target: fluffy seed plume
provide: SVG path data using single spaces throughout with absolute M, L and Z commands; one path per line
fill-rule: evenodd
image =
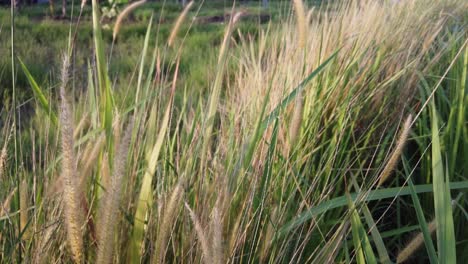
M 218 62 L 219 62 L 222 60 L 226 53 L 227 48 L 229 45 L 229 41 L 231 37 L 231 35 L 236 25 L 240 18 L 243 14 L 242 12 L 238 12 L 234 14 L 234 15 L 231 19 L 229 24 L 225 32 L 222 44 L 220 48 Z
M 298 47 L 299 49 L 303 49 L 305 45 L 306 35 L 306 18 L 304 6 L 302 0 L 293 0 L 294 9 L 296 14 L 297 25 L 298 35 Z
M 212 256 L 211 256 L 209 244 L 207 240 L 206 233 L 196 215 L 191 209 L 189 205 L 185 202 L 185 207 L 189 212 L 191 219 L 194 225 L 197 236 L 200 242 L 203 255 L 204 259 L 204 263 L 215 263 L 217 262 L 213 262 Z
M 182 12 L 179 16 L 175 23 L 167 42 L 169 47 L 171 47 L 173 43 L 182 24 L 189 11 L 193 5 L 193 3 L 195 2 L 191 1 L 185 7 Z
M 422 246 L 424 242 L 424 238 L 422 232 L 421 232 L 417 234 L 397 256 L 397 263 L 402 263 L 406 261 L 411 256 Z M 435 232 L 436 228 L 436 222 L 434 218 L 428 225 L 429 232 L 431 235 Z
M 6 139 L 6 140 L 4 144 L 0 153 L 0 180 L 1 180 L 3 176 L 3 172 L 5 167 L 7 155 L 7 146 L 12 134 L 12 132 L 10 132 Z M 13 127 L 12 128 L 13 130 Z
M 84 187 L 84 185 L 89 174 L 89 173 L 93 167 L 105 143 L 106 138 L 104 133 L 102 133 L 94 143 L 93 141 L 93 146 L 91 150 L 83 157 L 86 157 L 83 163 L 83 169 L 81 170 L 80 185 Z
M 164 263 L 167 244 L 172 227 L 178 211 L 178 207 L 182 199 L 183 193 L 183 187 L 181 183 L 178 183 L 174 189 L 167 203 L 167 207 L 165 208 L 165 212 L 163 216 L 156 244 L 155 258 L 152 258 L 158 263 Z
M 213 238 L 212 247 L 212 263 L 219 264 L 225 263 L 224 258 L 223 244 L 222 235 L 222 219 L 221 214 L 219 209 L 220 205 L 219 206 L 220 202 L 219 197 L 212 212 L 211 226 L 211 230 Z
M 65 222 L 67 230 L 68 241 L 75 263 L 82 263 L 83 259 L 83 241 L 81 233 L 81 226 L 83 222 L 82 210 L 80 204 L 78 184 L 76 177 L 76 163 L 75 154 L 73 148 L 74 144 L 73 135 L 73 119 L 71 110 L 66 98 L 65 92 L 65 88 L 68 82 L 69 58 L 65 54 L 63 57 L 63 64 L 61 76 L 60 98 L 61 96 L 60 115 L 61 141 L 62 155 L 62 167 L 61 176 L 64 181 L 64 191 L 63 195 L 64 205 Z
M 102 264 L 112 263 L 114 240 L 114 235 L 116 231 L 118 215 L 118 211 L 121 198 L 121 194 L 123 178 L 125 174 L 125 166 L 133 128 L 133 121 L 128 126 L 125 132 L 114 159 L 114 165 L 112 178 L 110 180 L 110 186 L 108 187 L 101 206 L 102 214 L 99 223 L 100 228 L 99 237 L 99 247 L 97 257 L 97 263 L 104 263 Z
M 137 1 L 129 5 L 121 12 L 117 18 L 116 22 L 114 26 L 113 33 L 113 40 L 114 42 L 116 38 L 120 29 L 123 19 L 125 19 L 132 11 L 147 2 L 145 1 L 147 0 L 139 0 L 141 1 Z
M 379 178 L 378 187 L 386 181 L 397 164 L 406 142 L 410 131 L 412 120 L 412 115 L 410 114 L 407 118 L 402 128 L 395 148 L 381 174 Z

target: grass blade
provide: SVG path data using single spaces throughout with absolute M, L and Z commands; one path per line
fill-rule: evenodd
M 439 254 L 439 263 L 456 263 L 456 247 L 451 203 L 450 190 L 448 187 L 448 182 L 445 178 L 449 178 L 444 176 L 444 169 L 442 159 L 439 132 L 437 112 L 434 101 L 432 103 L 432 161 L 433 183 L 434 201 L 436 225 L 437 243 Z
M 58 125 L 58 118 L 55 112 L 52 111 L 49 102 L 39 86 L 21 59 L 18 58 L 18 59 L 23 70 L 31 86 L 35 96 L 39 102 L 39 104 L 41 107 L 47 114 L 50 118 L 53 124 L 56 126 Z

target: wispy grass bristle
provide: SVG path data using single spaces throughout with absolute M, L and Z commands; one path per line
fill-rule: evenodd
M 146 3 L 146 0 L 142 0 L 134 2 L 123 9 L 123 10 L 118 16 L 115 23 L 113 30 L 113 41 L 115 41 L 117 37 L 121 27 L 121 25 L 123 21 L 132 11 Z
M 172 29 L 169 37 L 167 43 L 170 48 L 173 44 L 176 38 L 178 32 L 184 20 L 194 3 L 193 1 L 190 1 L 184 8 L 183 10 L 177 19 Z
M 212 257 L 212 252 L 210 249 L 209 243 L 207 238 L 208 234 L 204 229 L 201 224 L 197 216 L 186 202 L 185 206 L 188 211 L 196 232 L 198 239 L 200 242 L 201 247 L 203 256 L 204 263 L 219 263 L 214 261 Z
M 408 244 L 407 244 L 403 250 L 401 250 L 397 256 L 397 263 L 403 263 L 407 261 L 410 257 L 414 255 L 419 248 L 424 244 L 424 237 L 422 232 L 419 232 L 413 239 L 412 238 Z M 437 224 L 436 226 L 436 221 L 434 218 L 428 225 L 428 229 L 430 234 L 433 235 L 436 230 Z
M 399 137 L 396 143 L 395 149 L 393 151 L 381 174 L 380 173 L 379 179 L 378 186 L 381 186 L 384 182 L 388 180 L 388 178 L 391 174 L 391 173 L 395 168 L 401 155 L 408 138 L 412 122 L 412 115 L 410 114 L 406 119 L 406 120 L 401 129 Z

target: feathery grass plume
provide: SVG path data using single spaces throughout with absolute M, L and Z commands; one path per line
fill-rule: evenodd
M 88 115 L 89 114 L 85 113 L 75 128 L 74 131 L 73 137 L 76 139 L 80 134 L 89 122 Z
M 73 135 L 73 119 L 71 110 L 66 98 L 65 92 L 65 88 L 68 82 L 69 59 L 67 55 L 64 55 L 61 76 L 60 98 L 61 96 L 60 115 L 61 141 L 62 155 L 62 165 L 61 176 L 64 182 L 64 190 L 63 195 L 65 222 L 67 230 L 68 242 L 75 262 L 80 264 L 83 260 L 83 241 L 81 231 L 81 226 L 83 223 L 83 218 L 80 203 L 78 184 L 76 177 L 76 163 L 75 154 L 73 148 L 74 144 Z
M 113 140 L 115 143 L 115 149 L 117 149 L 119 148 L 118 144 L 120 143 L 121 131 L 122 133 L 121 128 L 120 115 L 117 113 L 115 113 L 114 116 L 114 122 L 112 126 L 113 132 Z
M 214 263 L 219 264 L 215 262 L 214 262 L 211 254 L 209 244 L 207 240 L 206 232 L 201 225 L 200 220 L 199 222 L 198 218 L 187 203 L 185 203 L 185 207 L 189 212 L 191 219 L 194 225 L 197 236 L 200 242 L 203 255 L 204 259 L 204 263 Z
M 306 36 L 306 32 L 307 28 L 305 11 L 304 6 L 302 0 L 293 0 L 294 9 L 296 13 L 297 24 L 298 38 L 298 49 L 303 49 L 305 46 Z
M 27 225 L 28 219 L 28 190 L 28 186 L 27 182 L 24 178 L 20 185 L 20 232 L 24 232 L 22 238 L 27 240 L 28 236 L 28 235 L 25 229 Z
M 167 245 L 171 230 L 178 212 L 178 208 L 182 199 L 184 191 L 183 185 L 180 183 L 178 183 L 173 190 L 165 208 L 164 213 L 159 230 L 158 237 L 156 242 L 156 246 L 155 255 L 153 259 L 158 263 L 165 263 L 165 258 Z
M 229 41 L 231 37 L 233 30 L 240 18 L 243 14 L 242 12 L 237 12 L 232 16 L 224 35 L 223 41 L 219 51 L 218 63 L 219 63 L 224 59 L 226 55 L 226 51 L 229 45 Z
M 406 142 L 410 131 L 412 120 L 412 115 L 410 114 L 407 118 L 401 130 L 400 135 L 396 143 L 396 146 L 390 157 L 390 158 L 387 163 L 379 177 L 379 179 L 378 186 L 379 186 L 385 182 L 388 178 L 391 173 L 394 169 L 402 152 Z
M 176 37 L 180 27 L 182 24 L 190 9 L 193 5 L 194 2 L 192 1 L 185 6 L 182 12 L 177 19 L 176 22 L 173 27 L 170 35 L 167 42 L 169 47 L 171 47 Z
M 101 181 L 100 179 L 101 184 L 106 191 L 109 188 L 111 180 L 109 179 L 111 178 L 110 173 L 111 175 L 109 164 L 109 157 L 108 153 L 106 153 L 103 155 L 103 159 L 102 161 L 100 170 L 101 176 Z
M 145 3 L 146 3 L 146 0 L 139 0 L 141 1 L 137 1 L 129 5 L 121 12 L 117 18 L 116 22 L 114 26 L 113 33 L 113 40 L 114 42 L 116 38 L 120 29 L 123 19 L 127 17 L 133 10 L 139 7 Z
M 267 258 L 269 254 L 271 246 L 274 233 L 274 228 L 273 223 L 277 221 L 278 213 L 278 206 L 275 206 L 272 211 L 270 215 L 270 217 L 263 242 L 260 253 L 260 261 L 261 263 L 265 263 L 267 262 Z
M 102 212 L 99 221 L 99 225 L 100 229 L 98 238 L 99 240 L 99 245 L 97 255 L 97 263 L 107 264 L 108 263 L 112 263 L 113 258 L 114 236 L 118 222 L 119 208 L 121 197 L 122 184 L 125 173 L 125 167 L 132 134 L 133 124 L 132 120 L 127 127 L 114 159 L 113 166 L 113 174 L 106 192 L 102 200 L 101 208 Z
M 301 124 L 302 123 L 303 109 L 304 98 L 301 91 L 297 96 L 290 125 L 289 127 L 288 140 L 286 144 L 286 153 L 289 153 L 290 149 L 294 144 L 299 135 Z M 304 51 L 305 46 L 306 38 L 307 23 L 304 6 L 302 0 L 293 0 L 294 7 L 296 14 L 298 37 L 298 50 L 300 55 L 304 54 L 303 49 Z
M 308 24 L 311 23 L 312 17 L 314 15 L 315 11 L 315 7 L 313 7 L 309 9 L 307 13 L 306 19 L 306 23 Z
M 398 254 L 396 263 L 402 263 L 406 261 L 410 257 L 423 245 L 424 241 L 423 233 L 419 232 L 407 245 L 399 254 Z M 434 218 L 428 225 L 429 234 L 431 234 L 431 235 L 435 232 L 436 228 L 436 221 Z
M 212 214 L 211 224 L 212 242 L 211 261 L 215 264 L 220 264 L 225 263 L 224 258 L 223 241 L 223 237 L 222 220 L 221 213 L 219 209 L 220 205 L 220 199 L 218 198 L 213 209 Z
M 8 143 L 11 137 L 13 130 L 12 132 L 13 127 L 12 126 L 10 132 L 8 135 L 0 153 L 0 180 L 2 180 L 3 174 L 5 167 L 7 156 L 7 149 Z
M 80 183 L 79 183 L 82 188 L 86 182 L 87 177 L 93 166 L 96 162 L 101 151 L 106 141 L 105 133 L 101 133 L 101 134 L 98 138 L 92 145 L 93 146 L 89 153 L 86 154 L 83 164 L 83 168 L 81 171 Z

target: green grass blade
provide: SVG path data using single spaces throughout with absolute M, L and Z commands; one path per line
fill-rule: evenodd
M 168 128 L 173 101 L 172 96 L 167 106 L 155 144 L 150 153 L 146 158 L 147 160 L 147 168 L 144 174 L 136 209 L 133 232 L 131 242 L 130 253 L 131 263 L 140 263 L 140 252 L 144 237 L 145 219 L 149 208 L 151 208 L 153 203 L 151 189 L 154 175 L 156 170 L 158 158 L 161 151 L 164 139 Z
M 389 256 L 381 235 L 374 220 L 370 211 L 367 205 L 363 203 L 362 210 L 368 226 L 370 229 L 371 235 L 376 247 L 379 257 L 380 263 L 389 264 L 391 264 L 390 258 Z M 352 177 L 352 182 L 354 187 L 359 194 L 361 190 L 355 179 L 355 177 Z
M 103 44 L 101 29 L 99 6 L 97 0 L 92 0 L 92 12 L 93 28 L 93 32 L 95 51 L 97 70 L 98 84 L 98 88 L 100 92 L 101 102 L 101 121 L 106 132 L 108 143 L 112 143 L 112 116 L 113 102 L 110 79 L 109 80 L 106 61 Z M 109 144 L 109 148 L 112 149 L 112 144 Z
M 436 223 L 437 227 L 436 231 L 437 237 L 437 243 L 439 254 L 439 263 L 456 263 L 456 247 L 451 202 L 450 191 L 448 187 L 448 182 L 445 181 L 444 169 L 443 165 L 440 142 L 437 112 L 434 101 L 432 103 L 432 159 L 433 184 L 434 200 L 434 206 Z
M 149 21 L 146 34 L 145 37 L 143 48 L 141 56 L 140 66 L 138 76 L 137 87 L 135 99 L 135 103 L 137 103 L 139 99 L 139 95 L 141 88 L 145 63 L 145 59 L 147 56 L 147 51 L 148 49 L 150 36 L 153 18 L 153 14 L 152 14 Z
M 298 215 L 297 217 L 286 223 L 279 229 L 277 238 L 284 236 L 306 222 L 316 217 L 321 214 L 333 209 L 343 207 L 347 205 L 347 201 L 345 196 L 341 196 L 321 203 Z M 362 201 L 372 201 L 393 198 L 401 196 L 411 195 L 410 187 L 406 186 L 404 187 L 398 187 L 375 190 L 369 192 L 367 196 L 362 199 Z M 422 185 L 415 185 L 415 193 L 428 193 L 433 192 L 433 188 L 432 184 L 426 184 Z M 468 189 L 468 181 L 459 181 L 450 183 L 450 190 L 464 189 Z M 358 195 L 357 193 L 351 193 L 351 197 L 354 201 Z
M 27 78 L 30 84 L 34 94 L 39 103 L 41 107 L 47 114 L 50 118 L 53 124 L 56 126 L 58 125 L 58 119 L 56 113 L 52 111 L 49 102 L 39 86 L 23 62 L 19 57 L 18 59 L 19 61 L 23 71 Z
M 262 131 L 264 131 L 275 118 L 279 116 L 280 112 L 292 101 L 296 98 L 296 96 L 302 92 L 305 88 L 307 84 L 323 70 L 327 64 L 331 62 L 337 55 L 340 49 L 338 49 L 327 59 L 321 64 L 304 79 L 298 86 L 283 99 L 262 122 Z
M 425 218 L 423 210 L 419 199 L 417 195 L 415 187 L 411 178 L 409 176 L 407 180 L 410 190 L 410 192 L 415 209 L 417 218 L 423 235 L 425 246 L 428 253 L 429 259 L 431 264 L 435 264 L 438 263 L 437 255 L 431 236 L 427 222 Z M 406 170 L 408 168 L 406 160 L 403 160 L 403 164 Z
M 360 225 L 360 220 L 353 202 L 349 193 L 346 193 L 347 203 L 348 201 L 348 207 L 351 212 L 351 219 L 352 237 L 355 250 L 356 260 L 357 264 L 364 264 L 366 263 L 363 250 L 363 246 L 361 242 L 360 229 L 363 225 Z

